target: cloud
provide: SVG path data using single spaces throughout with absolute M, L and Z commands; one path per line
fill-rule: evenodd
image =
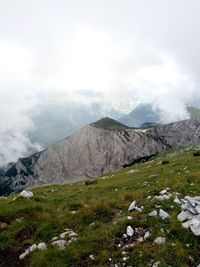
M 0 17 L 0 144 L 1 150 L 0 165 L 41 148 L 30 141 L 29 132 L 34 130 L 36 126 L 35 117 L 53 103 L 57 106 L 62 106 L 74 119 L 74 106 L 80 111 L 82 107 L 95 110 L 95 104 L 100 108 L 99 115 L 116 114 L 129 112 L 140 103 L 149 103 L 161 111 L 163 122 L 187 118 L 186 105 L 200 105 L 200 98 L 199 87 L 200 57 L 199 53 L 200 41 L 199 33 L 200 21 L 199 12 L 200 2 L 195 0 L 154 0 L 150 1 L 142 0 L 108 0 L 96 1 L 88 0 L 82 1 L 54 0 L 32 1 L 18 0 L 20 1 L 9 0 L 1 2 Z

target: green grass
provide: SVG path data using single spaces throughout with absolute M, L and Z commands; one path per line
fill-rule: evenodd
M 6 222 L 8 227 L 0 231 L 0 266 L 27 266 L 38 267 L 46 266 L 50 267 L 83 266 L 112 266 L 116 263 L 121 267 L 123 263 L 122 248 L 117 247 L 129 224 L 134 228 L 141 228 L 151 231 L 151 235 L 149 239 L 142 243 L 134 241 L 134 247 L 128 249 L 126 266 L 146 266 L 150 263 L 160 261 L 160 266 L 196 266 L 200 261 L 200 243 L 199 238 L 194 236 L 189 230 L 183 229 L 176 217 L 181 208 L 173 202 L 174 197 L 166 201 L 150 200 L 145 198 L 149 196 L 155 197 L 163 188 L 169 187 L 172 194 L 176 192 L 180 193 L 180 198 L 186 195 L 200 195 L 200 157 L 193 157 L 195 147 L 170 150 L 157 156 L 149 162 L 122 169 L 116 172 L 105 175 L 96 179 L 96 183 L 87 185 L 83 182 L 70 185 L 57 185 L 45 186 L 32 190 L 35 198 L 29 199 L 22 199 L 14 195 L 4 199 L 0 199 L 0 222 Z M 69 244 L 65 250 L 59 250 L 51 246 L 51 238 L 63 232 L 65 228 L 69 228 L 78 233 L 78 239 Z M 42 251 L 35 251 L 22 261 L 17 258 L 28 246 L 40 242 L 46 242 L 49 249 Z M 159 217 L 153 218 L 148 217 L 148 213 L 154 209 L 156 204 L 161 204 L 163 209 L 170 214 L 170 219 L 162 221 Z M 128 207 L 134 199 L 139 206 L 144 205 L 144 212 L 128 212 Z M 153 245 L 153 240 L 158 236 L 165 236 L 167 242 L 163 245 Z M 94 260 L 88 258 L 90 254 L 94 255 Z M 132 220 L 127 219 L 128 214 L 132 216 Z M 130 170 L 136 170 L 135 172 L 129 173 Z M 168 164 L 161 163 L 168 160 Z M 77 211 L 73 215 L 71 211 Z

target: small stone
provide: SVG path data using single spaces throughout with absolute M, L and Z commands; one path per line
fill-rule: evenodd
M 188 223 L 189 223 L 189 226 L 191 230 L 195 236 L 200 236 L 200 220 L 196 218 L 191 219 Z
M 160 191 L 160 195 L 163 195 L 167 193 L 167 190 L 165 188 L 164 190 Z
M 158 267 L 160 264 L 160 262 L 158 261 L 154 263 L 153 263 L 152 267 Z
M 162 209 L 161 210 L 160 208 L 159 215 L 162 219 L 166 219 L 170 217 L 170 215 Z
M 132 220 L 133 219 L 132 216 L 127 216 L 128 221 L 129 220 Z
M 150 236 L 150 231 L 146 231 L 148 232 L 145 232 L 144 238 L 145 240 L 149 238 Z
M 165 241 L 165 237 L 157 237 L 154 241 L 153 243 L 156 244 L 160 245 L 165 243 L 166 239 Z
M 37 245 L 35 244 L 33 244 L 33 245 L 29 247 L 29 252 L 32 252 L 37 249 Z
M 52 243 L 53 246 L 57 246 L 58 248 L 63 250 L 63 248 L 64 250 L 67 244 L 67 241 L 63 240 L 58 240 L 53 242 Z
M 8 224 L 4 222 L 1 223 L 0 221 L 0 229 L 2 230 L 7 228 L 8 226 Z
M 157 212 L 158 211 L 154 210 L 147 215 L 151 217 L 156 217 L 157 216 Z
M 60 238 L 64 239 L 66 235 L 68 235 L 70 231 L 65 231 L 67 232 L 64 232 L 60 234 Z
M 72 231 L 69 233 L 69 237 L 71 238 L 72 237 L 78 237 L 78 234 Z
M 78 212 L 76 211 L 71 211 L 71 214 L 76 214 Z
M 180 222 L 184 222 L 187 218 L 187 212 L 183 211 L 179 214 L 178 214 L 177 218 Z
M 27 253 L 25 252 L 23 253 L 19 256 L 20 261 L 21 260 L 24 259 L 27 255 Z
M 142 210 L 142 207 L 140 208 L 136 206 L 135 209 L 137 211 L 142 212 L 143 208 Z
M 19 195 L 20 196 L 24 198 L 28 198 L 28 199 L 33 197 L 35 195 L 30 191 L 23 190 Z
M 92 255 L 89 255 L 89 258 L 93 260 L 94 260 L 94 255 L 90 254 Z
M 144 238 L 142 237 L 140 237 L 136 240 L 141 243 L 144 241 Z
M 132 227 L 130 226 L 128 226 L 127 229 L 127 236 L 132 237 L 134 235 L 134 231 Z
M 40 250 L 45 250 L 47 248 L 45 243 L 40 243 L 37 245 L 37 249 Z
M 52 238 L 51 241 L 54 241 L 58 239 L 58 237 L 56 236 Z
M 133 201 L 130 206 L 129 205 L 128 211 L 133 211 L 135 209 L 136 205 L 136 201 Z
M 182 222 L 182 227 L 186 229 L 190 228 L 189 227 L 189 222 L 187 221 L 183 223 Z
M 182 204 L 178 197 L 176 196 L 174 200 L 174 203 L 178 204 Z

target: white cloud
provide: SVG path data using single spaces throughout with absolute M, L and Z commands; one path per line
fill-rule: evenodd
M 34 112 L 39 112 L 38 105 L 54 99 L 61 99 L 61 103 L 75 102 L 85 106 L 100 101 L 105 115 L 109 112 L 112 106 L 123 112 L 128 112 L 140 102 L 149 103 L 162 110 L 163 120 L 169 121 L 188 117 L 184 107 L 191 103 L 200 104 L 199 85 L 200 58 L 199 53 L 200 39 L 198 34 L 200 23 L 199 11 L 200 2 L 193 0 L 159 0 L 145 1 L 127 0 L 123 1 L 119 0 L 100 1 L 90 0 L 81 1 L 57 0 L 28 1 L 22 0 L 17 1 L 11 0 L 4 1 L 0 0 L 0 140 L 1 152 L 7 159 L 14 160 L 19 156 L 26 154 L 27 148 L 32 146 L 27 136 L 27 131 L 34 127 L 31 117 Z M 90 90 L 94 93 L 83 96 L 76 91 Z

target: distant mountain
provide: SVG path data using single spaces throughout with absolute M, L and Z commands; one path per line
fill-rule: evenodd
M 34 128 L 29 131 L 28 135 L 32 143 L 39 143 L 42 147 L 46 148 L 51 145 L 63 139 L 67 136 L 70 135 L 86 125 L 98 120 L 104 116 L 104 112 L 102 109 L 101 104 L 97 102 L 86 105 L 78 105 L 75 103 L 60 104 L 56 102 L 51 104 L 45 105 L 39 108 L 40 112 L 34 115 L 32 119 L 33 119 Z M 110 117 L 117 118 L 122 114 L 113 108 L 108 111 Z
M 150 157 L 168 148 L 175 147 L 180 147 L 192 144 L 198 144 L 200 141 L 200 119 L 193 119 L 181 121 L 144 130 L 140 129 L 132 129 L 120 124 L 110 118 L 105 118 L 97 122 L 86 126 L 74 134 L 59 142 L 45 150 L 26 158 L 19 159 L 16 164 L 11 164 L 9 168 L 1 173 L 0 180 L 0 194 L 6 194 L 14 191 L 18 191 L 31 186 L 35 186 L 52 183 L 67 183 L 82 180 L 93 177 L 116 170 L 122 167 L 131 165 L 144 158 Z M 120 128 L 125 127 L 125 129 Z
M 155 123 L 159 123 L 160 121 L 160 116 L 159 112 L 154 110 L 152 106 L 149 104 L 144 104 L 146 105 L 140 104 L 142 105 L 137 106 L 134 110 L 127 114 L 119 118 L 119 122 L 120 122 L 131 127 L 139 127 L 143 124 L 148 122 Z
M 91 126 L 93 126 L 99 128 L 110 130 L 125 130 L 129 128 L 129 127 L 115 120 L 108 117 L 104 117 L 106 118 L 103 118 L 91 124 Z

